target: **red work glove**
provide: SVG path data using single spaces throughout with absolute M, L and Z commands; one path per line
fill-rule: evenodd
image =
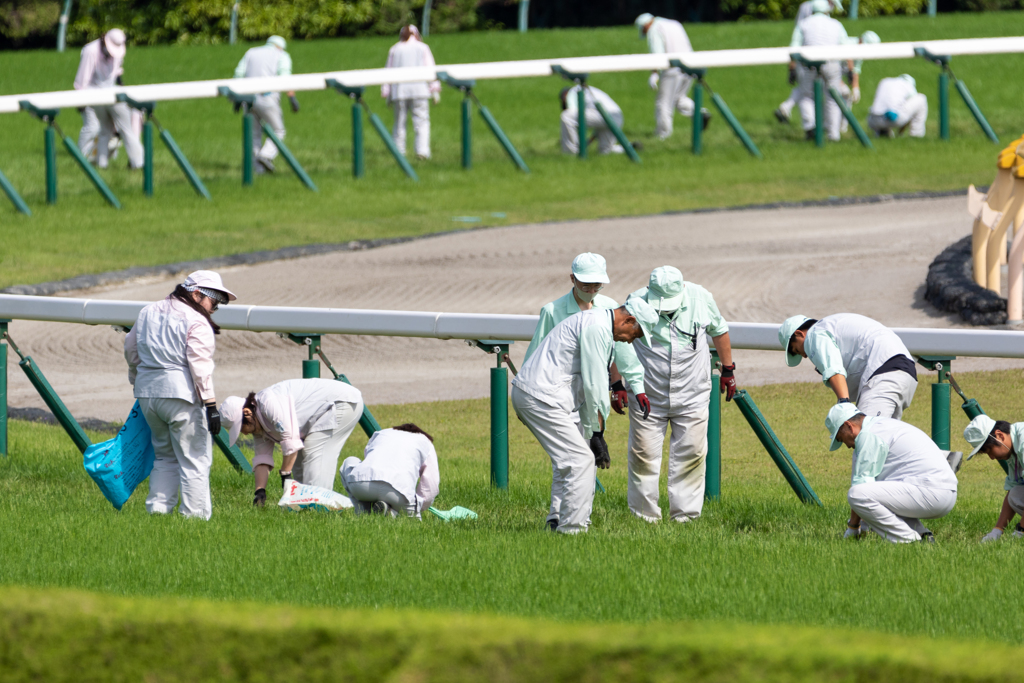
M 628 405 L 628 396 L 624 384 L 621 379 L 611 385 L 611 406 L 615 412 L 621 415 L 624 414 L 624 407 Z
M 643 413 L 642 417 L 646 420 L 651 412 L 651 405 L 646 393 L 636 394 L 636 398 L 639 406 Z
M 729 366 L 722 365 L 721 376 L 720 389 L 722 393 L 726 393 L 726 402 L 731 401 L 736 393 L 737 385 L 734 375 L 736 364 L 734 363 Z

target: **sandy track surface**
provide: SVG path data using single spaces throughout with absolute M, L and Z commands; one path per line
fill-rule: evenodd
M 891 326 L 963 327 L 960 318 L 939 313 L 923 301 L 923 285 L 929 263 L 942 249 L 971 230 L 964 197 L 953 197 L 844 206 L 731 211 L 505 227 L 452 234 L 359 252 L 344 252 L 221 270 L 225 282 L 245 304 L 535 314 L 543 304 L 568 292 L 571 260 L 581 251 L 595 251 L 607 257 L 611 282 L 603 292 L 622 302 L 628 293 L 646 284 L 650 269 L 667 263 L 681 269 L 685 278 L 709 288 L 727 320 L 776 323 L 797 312 L 814 317 L 845 311 L 864 314 Z M 325 353 L 363 392 L 368 405 L 483 397 L 489 392 L 488 371 L 494 359 L 460 341 L 334 336 L 325 339 Z M 75 416 L 122 421 L 133 401 L 122 353 L 123 334 L 106 327 L 16 321 L 10 333 L 24 351 L 32 355 Z M 225 331 L 218 339 L 215 381 L 219 400 L 300 375 L 305 349 L 272 334 Z M 740 385 L 818 380 L 808 363 L 789 370 L 778 352 L 738 351 L 736 357 Z M 181 278 L 142 281 L 67 295 L 153 301 L 167 294 Z M 9 404 L 18 407 L 44 407 L 11 355 Z M 1021 361 L 971 359 L 953 364 L 958 370 L 1024 367 Z M 512 357 L 519 363 L 528 344 L 515 343 Z

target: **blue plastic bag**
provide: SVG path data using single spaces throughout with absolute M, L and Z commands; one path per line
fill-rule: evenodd
M 84 453 L 83 462 L 85 469 L 106 497 L 119 511 L 137 486 L 149 476 L 155 460 L 151 431 L 136 401 L 124 425 L 115 437 L 107 441 L 90 446 Z

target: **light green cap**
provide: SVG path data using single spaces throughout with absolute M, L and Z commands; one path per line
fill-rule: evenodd
M 685 287 L 682 274 L 677 268 L 670 266 L 663 266 L 653 270 L 650 276 L 647 290 L 644 299 L 658 312 L 674 311 L 679 308 L 682 301 Z
M 786 359 L 789 367 L 795 367 L 801 362 L 802 356 L 795 354 L 790 354 L 788 350 L 789 343 L 793 335 L 801 325 L 810 319 L 802 315 L 797 315 L 786 319 L 779 329 L 778 337 L 780 345 L 786 353 Z
M 996 425 L 995 419 L 983 414 L 974 418 L 965 429 L 963 434 L 964 438 L 973 448 L 967 459 L 969 460 L 975 456 L 988 439 Z
M 266 44 L 276 46 L 282 50 L 286 50 L 286 40 L 282 37 L 277 35 L 273 35 L 267 39 Z
M 643 13 L 637 17 L 635 21 L 635 25 L 638 30 L 640 37 L 642 38 L 644 34 L 643 31 L 645 26 L 655 18 L 652 14 L 648 13 Z
M 625 307 L 630 314 L 636 319 L 641 326 L 646 344 L 651 347 L 651 333 L 658 321 L 659 317 L 657 312 L 645 301 L 638 297 L 631 297 L 625 302 Z
M 861 34 L 860 39 L 861 44 L 879 44 L 881 40 L 877 33 L 873 31 L 869 30 Z
M 846 403 L 839 403 L 835 405 L 830 409 L 825 421 L 825 425 L 831 438 L 830 451 L 836 451 L 842 444 L 836 440 L 837 433 L 843 424 L 861 411 L 852 403 Z
M 572 273 L 576 280 L 583 283 L 593 284 L 597 283 L 604 284 L 610 283 L 606 270 L 606 260 L 602 255 L 587 252 L 579 255 L 573 260 L 572 267 Z

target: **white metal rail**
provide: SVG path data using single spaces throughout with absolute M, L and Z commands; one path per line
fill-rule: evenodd
M 484 339 L 529 341 L 532 337 L 539 316 L 346 309 L 232 305 L 222 307 L 213 317 L 224 329 L 252 331 L 410 337 L 449 339 Z M 9 295 L 0 295 L 0 318 L 99 325 L 133 325 L 145 302 Z M 1015 358 L 1024 358 L 1024 336 L 1023 332 L 957 329 L 894 328 L 912 354 Z M 774 324 L 730 322 L 730 337 L 734 348 L 781 351 L 777 336 L 779 326 Z

